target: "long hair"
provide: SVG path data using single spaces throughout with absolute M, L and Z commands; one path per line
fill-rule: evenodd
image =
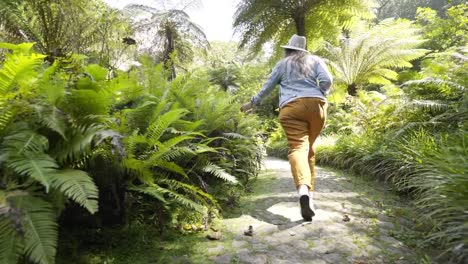
M 312 68 L 310 61 L 310 56 L 307 52 L 296 50 L 289 49 L 285 49 L 285 58 L 283 59 L 286 65 L 286 72 L 287 76 L 294 78 L 304 78 L 311 74 Z

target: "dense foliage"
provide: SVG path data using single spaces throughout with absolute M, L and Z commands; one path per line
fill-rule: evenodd
M 0 73 L 0 121 L 1 221 L 0 257 L 13 264 L 22 255 L 38 263 L 53 263 L 57 240 L 57 216 L 76 224 L 91 223 L 105 225 L 128 222 L 138 215 L 154 215 L 156 224 L 162 226 L 168 224 L 166 219 L 183 207 L 192 209 L 209 221 L 209 216 L 220 209 L 213 188 L 222 189 L 224 200 L 229 190 L 245 184 L 258 168 L 262 152 L 258 140 L 257 120 L 253 117 L 244 117 L 227 94 L 209 88 L 208 78 L 201 76 L 183 76 L 169 83 L 163 69 L 143 60 L 143 67 L 109 80 L 107 70 L 97 65 L 87 65 L 80 56 L 75 56 L 69 61 L 56 61 L 51 67 L 43 63 L 44 56 L 30 51 L 32 44 L 12 45 L 3 43 L 1 48 L 13 50 L 7 56 Z M 69 200 L 75 202 L 92 214 L 99 212 L 95 218 L 77 209 Z M 221 186 L 216 178 L 232 184 Z M 199 87 L 206 87 L 202 93 Z
M 326 59 L 335 78 L 324 136 L 317 143 L 317 162 L 389 183 L 396 192 L 409 196 L 416 207 L 415 228 L 425 233 L 418 246 L 440 249 L 440 262 L 465 263 L 468 257 L 468 174 L 467 23 L 467 5 L 460 1 L 416 0 L 337 1 L 333 0 L 243 0 L 238 3 L 233 25 L 240 36 L 240 43 L 208 43 L 202 29 L 191 20 L 185 10 L 197 6 L 201 1 L 156 1 L 160 6 L 131 5 L 121 10 L 112 9 L 99 0 L 7 0 L 0 3 L 0 51 L 0 263 L 55 263 L 57 248 L 75 247 L 76 235 L 111 236 L 122 230 L 149 230 L 156 235 L 175 230 L 206 230 L 223 209 L 235 205 L 259 170 L 265 145 L 270 155 L 286 157 L 288 151 L 285 137 L 276 119 L 279 110 L 277 93 L 271 93 L 251 116 L 240 113 L 239 106 L 258 91 L 280 49 L 294 33 L 309 37 L 308 49 Z M 262 53 L 262 45 L 271 42 L 274 54 Z

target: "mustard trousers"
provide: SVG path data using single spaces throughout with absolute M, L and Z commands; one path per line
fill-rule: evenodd
M 286 104 L 280 111 L 279 120 L 284 130 L 287 137 L 289 150 L 288 157 L 296 187 L 303 185 L 307 185 L 310 191 L 314 191 L 315 173 L 315 154 L 313 148 L 314 143 L 324 126 L 326 119 L 327 103 L 324 99 L 318 98 L 307 97 L 298 99 Z

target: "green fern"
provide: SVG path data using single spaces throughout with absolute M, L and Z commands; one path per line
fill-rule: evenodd
M 55 263 L 55 258 L 57 243 L 57 237 L 58 233 L 57 228 L 56 217 L 52 205 L 39 198 L 29 195 L 13 195 L 8 198 L 14 208 L 21 212 L 21 219 L 20 221 L 23 239 L 21 240 L 24 246 L 24 253 L 34 262 L 42 264 L 51 264 Z
M 210 174 L 215 176 L 225 181 L 236 184 L 238 183 L 238 180 L 232 175 L 231 175 L 225 171 L 225 170 L 214 164 L 210 163 L 208 163 L 208 164 L 203 167 L 202 166 L 202 171 L 203 171 Z
M 169 192 L 165 189 L 157 185 L 152 184 L 154 185 L 152 186 L 139 186 L 129 187 L 129 190 L 134 191 L 148 195 L 150 195 L 152 197 L 165 204 L 167 203 L 166 199 L 164 197 L 165 194 Z
M 12 225 L 12 221 L 2 214 L 0 216 L 0 258 L 4 264 L 14 264 L 18 263 L 18 260 L 21 255 L 23 250 L 22 248 L 20 235 L 18 233 Z M 0 203 L 0 211 L 5 212 L 3 211 L 11 210 L 10 208 L 1 206 Z
M 13 85 L 17 83 L 26 84 L 37 76 L 35 69 L 41 65 L 45 56 L 33 53 L 34 54 L 28 55 L 18 54 L 17 52 L 29 53 L 29 50 L 32 48 L 33 44 L 27 44 L 13 45 L 4 43 L 0 43 L 0 48 L 9 49 L 13 49 L 15 52 L 6 56 L 7 58 L 4 63 L 2 68 L 0 70 L 0 96 L 5 94 L 13 89 Z
M 187 110 L 183 109 L 175 109 L 167 112 L 158 117 L 148 128 L 146 135 L 150 141 L 150 142 L 154 143 L 158 141 L 164 132 L 171 124 L 180 119 L 187 113 Z
M 98 205 L 97 201 L 98 197 L 98 190 L 92 179 L 86 172 L 77 170 L 62 170 L 53 173 L 49 176 L 51 180 L 51 187 L 57 189 L 66 196 L 79 204 L 86 209 L 92 214 L 98 211 Z
M 27 176 L 36 181 L 42 184 L 48 193 L 51 183 L 51 179 L 50 175 L 55 172 L 58 166 L 54 159 L 48 155 L 44 153 L 27 153 L 20 155 L 16 155 L 9 157 L 8 163 L 8 167 L 12 168 L 14 171 L 20 175 Z

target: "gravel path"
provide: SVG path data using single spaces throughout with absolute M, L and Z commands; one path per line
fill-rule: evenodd
M 357 184 L 351 180 L 326 169 L 318 168 L 317 173 L 315 199 L 316 215 L 311 222 L 303 222 L 299 212 L 299 206 L 288 162 L 280 159 L 268 158 L 265 162 L 266 169 L 253 184 L 252 194 L 242 200 L 239 212 L 231 218 L 225 218 L 220 224 L 223 237 L 217 241 L 204 241 L 195 246 L 205 255 L 203 263 L 311 263 L 351 263 L 356 264 L 379 263 L 417 263 L 417 255 L 390 234 L 406 220 L 385 215 L 384 210 L 388 210 L 389 206 L 382 206 L 386 198 L 384 191 Z M 253 236 L 247 236 L 243 233 L 251 225 L 253 229 Z M 183 262 L 194 263 L 187 255 Z

